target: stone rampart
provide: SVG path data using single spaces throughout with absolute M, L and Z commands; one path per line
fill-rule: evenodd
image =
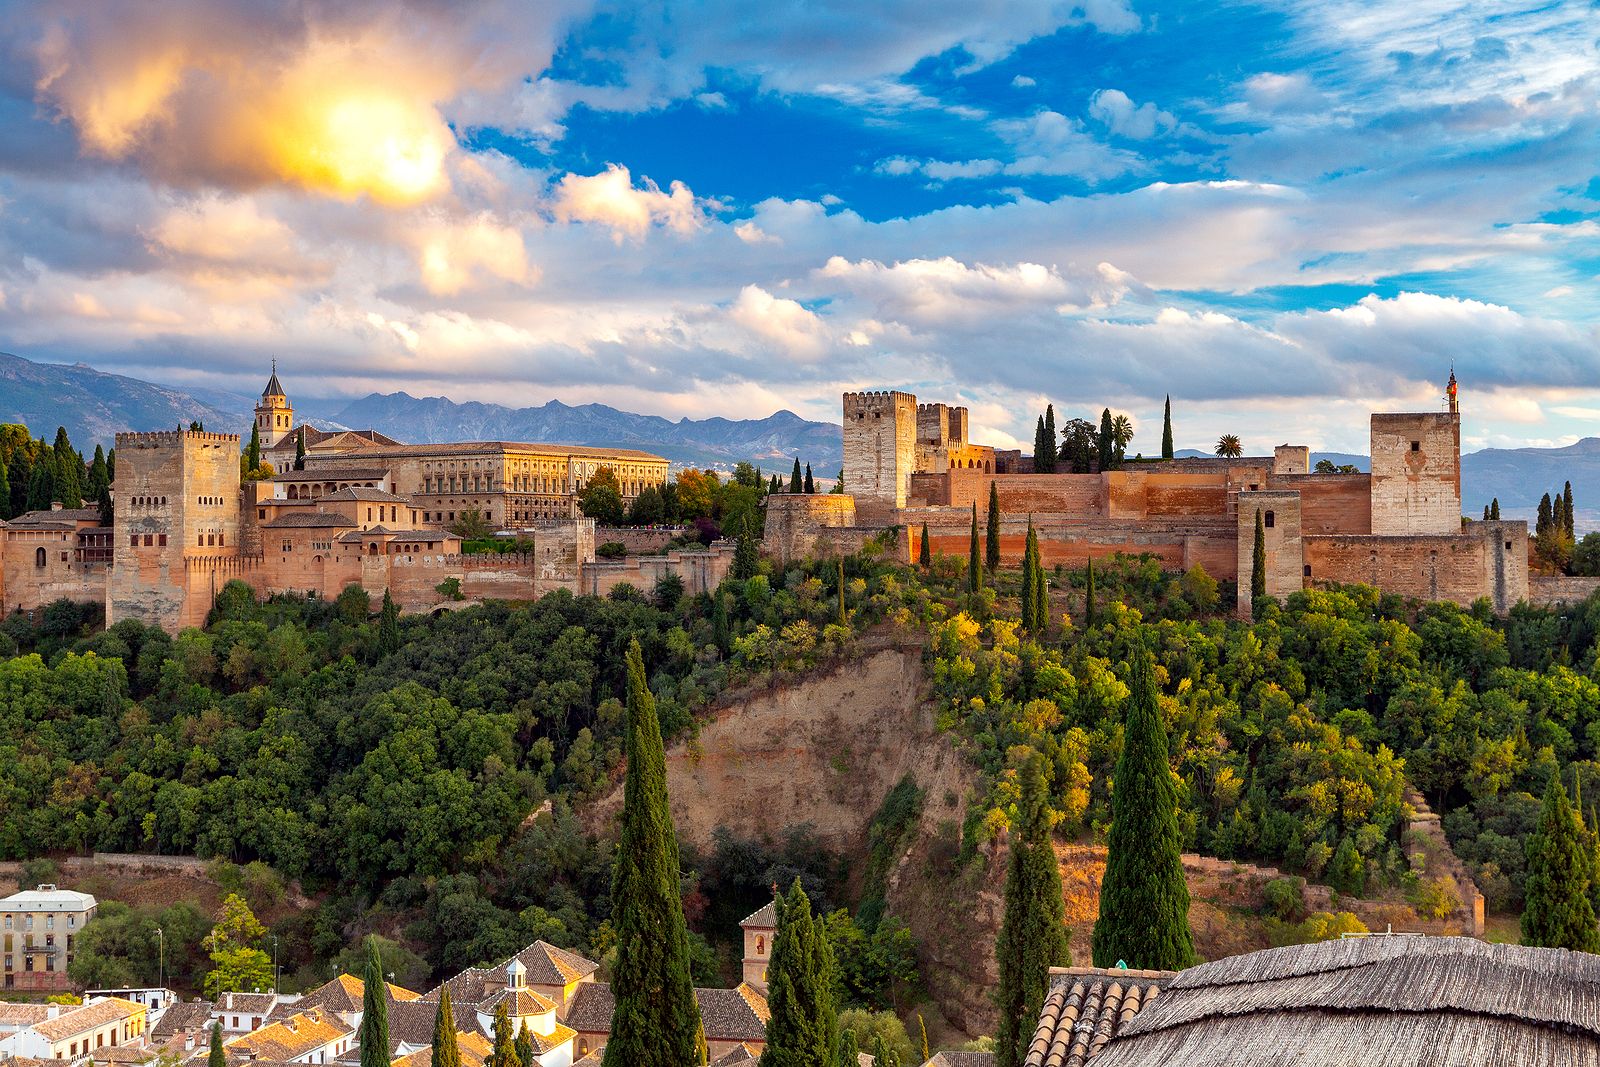
M 682 580 L 686 596 L 714 591 L 731 570 L 737 544 L 731 540 L 722 540 L 703 550 L 675 550 L 662 555 L 637 556 L 620 561 L 597 561 L 583 565 L 579 590 L 588 595 L 603 596 L 619 585 L 628 584 L 648 595 L 653 591 L 657 582 L 672 574 Z
M 1528 597 L 1526 522 L 1471 522 L 1456 535 L 1376 536 L 1307 536 L 1303 538 L 1304 563 L 1309 569 L 1307 582 L 1367 583 L 1394 594 L 1426 600 L 1449 600 L 1465 606 L 1486 595 L 1501 614 Z
M 841 537 L 840 531 L 852 529 L 857 525 L 856 500 L 851 494 L 798 494 L 783 493 L 769 495 L 765 501 L 763 552 L 783 565 L 794 560 L 830 554 L 836 551 Z M 867 531 L 859 543 L 864 544 L 875 530 Z
M 1600 590 L 1600 577 L 1581 576 L 1531 576 L 1528 581 L 1528 603 L 1540 606 L 1554 606 L 1560 604 L 1579 604 Z
M 647 527 L 629 527 L 597 526 L 595 530 L 595 540 L 597 544 L 618 543 L 623 545 L 629 555 L 657 554 L 663 552 L 671 541 L 691 531 L 690 527 L 657 526 Z
M 1366 474 L 1312 474 L 1308 475 L 1275 475 L 1268 479 L 1265 488 L 1275 490 L 1293 490 L 1300 494 L 1302 531 L 1309 535 L 1366 535 L 1371 533 L 1371 477 Z

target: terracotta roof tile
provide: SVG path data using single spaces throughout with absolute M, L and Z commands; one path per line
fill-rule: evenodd
M 776 929 L 776 919 L 775 902 L 769 901 L 754 913 L 741 921 L 740 926 L 744 928 L 765 929 Z
M 1162 987 L 1175 977 L 1174 972 L 1096 968 L 1052 968 L 1048 993 L 1026 1054 L 1025 1067 L 1084 1067 L 1140 1010 L 1155 1001 Z
M 357 522 L 339 514 L 320 511 L 306 513 L 290 512 L 261 525 L 261 529 L 304 528 L 352 528 L 357 526 Z
M 752 1063 L 758 1060 L 760 1056 L 760 1047 L 749 1043 L 742 1043 L 712 1062 L 711 1067 L 736 1067 L 740 1065 Z
M 236 1037 L 226 1043 L 226 1047 L 236 1052 L 252 1054 L 254 1058 L 266 1059 L 293 1060 L 312 1051 L 323 1047 L 355 1031 L 333 1012 L 314 1007 L 293 1013 L 289 1018 L 270 1023 L 253 1032 Z
M 764 1042 L 770 1014 L 766 1000 L 747 984 L 731 989 L 695 989 L 707 1041 L 745 1041 Z M 589 982 L 581 985 L 568 1002 L 565 1021 L 577 1030 L 587 1033 L 609 1033 L 615 1006 L 614 997 L 608 983 Z
M 34 1031 L 52 1042 L 63 1040 L 99 1026 L 144 1014 L 146 1009 L 142 1005 L 120 998 L 108 997 L 62 1013 L 54 1019 L 48 1019 L 33 1025 Z
M 209 1001 L 181 1001 L 170 1005 L 150 1032 L 151 1040 L 163 1041 L 179 1033 L 197 1033 L 209 1027 L 213 1006 Z
M 480 1067 L 493 1055 L 493 1042 L 478 1030 L 474 1029 L 469 1031 L 458 1031 L 456 1036 L 457 1046 L 462 1067 Z M 409 1055 L 392 1059 L 390 1067 L 430 1067 L 432 1054 L 431 1044 Z

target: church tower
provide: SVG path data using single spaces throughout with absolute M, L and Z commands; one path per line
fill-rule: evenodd
M 255 410 L 256 424 L 262 449 L 274 447 L 293 430 L 293 410 L 289 403 L 276 373 L 276 361 L 274 360 L 270 379 Z

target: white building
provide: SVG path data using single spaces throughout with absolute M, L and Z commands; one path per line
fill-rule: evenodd
M 0 1039 L 0 1053 L 29 1058 L 74 1060 L 106 1048 L 131 1047 L 140 1048 L 145 1046 L 146 1010 L 144 1006 L 121 998 L 107 997 L 89 1001 L 81 1005 L 43 1005 L 45 1017 L 22 1026 Z

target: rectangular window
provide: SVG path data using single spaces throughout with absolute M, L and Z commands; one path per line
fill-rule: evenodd
M 1414 441 L 1416 440 L 1410 442 L 1410 451 L 1415 452 L 1420 452 L 1420 441 Z
M 150 534 L 144 534 L 144 547 L 150 547 L 153 545 L 153 536 Z
M 158 547 L 167 547 L 167 534 L 160 534 L 158 537 Z

